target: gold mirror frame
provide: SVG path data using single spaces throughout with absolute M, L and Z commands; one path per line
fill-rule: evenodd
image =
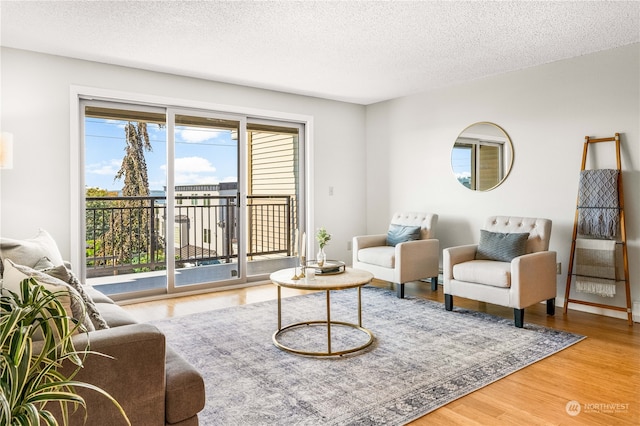
M 479 191 L 489 191 L 496 188 L 506 179 L 510 172 L 513 164 L 514 152 L 512 143 L 506 131 L 496 124 L 489 122 L 477 122 L 465 128 L 458 136 L 452 149 L 451 158 L 451 165 L 453 173 L 460 184 L 472 190 Z

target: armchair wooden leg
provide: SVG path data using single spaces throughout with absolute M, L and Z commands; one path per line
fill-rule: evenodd
M 551 298 L 546 301 L 547 313 L 547 315 L 553 316 L 555 313 L 555 298 Z
M 445 309 L 448 311 L 452 311 L 453 307 L 453 296 L 449 294 L 445 294 Z
M 523 328 L 524 318 L 524 309 L 514 309 L 514 311 L 515 327 L 519 328 Z
M 437 291 L 438 287 L 438 277 L 436 276 L 431 278 L 431 290 L 433 291 Z
M 404 284 L 402 283 L 396 283 L 396 287 L 397 297 L 400 298 L 404 298 Z

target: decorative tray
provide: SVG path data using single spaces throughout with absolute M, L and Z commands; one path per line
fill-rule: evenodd
M 322 267 L 318 265 L 316 261 L 307 261 L 307 268 L 314 268 L 316 273 L 322 275 L 330 275 L 339 274 L 345 272 L 345 263 L 341 261 L 337 260 L 329 260 L 325 261 Z

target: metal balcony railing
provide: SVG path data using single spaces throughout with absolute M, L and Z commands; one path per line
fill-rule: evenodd
M 185 196 L 175 197 L 173 224 L 167 224 L 167 201 L 165 196 L 148 196 L 144 197 L 86 197 L 86 278 L 142 272 L 166 269 L 167 232 L 173 233 L 176 268 L 201 265 L 237 262 L 238 252 L 238 213 L 237 196 Z M 295 255 L 294 242 L 294 231 L 296 227 L 294 197 L 286 195 L 247 196 L 247 260 Z

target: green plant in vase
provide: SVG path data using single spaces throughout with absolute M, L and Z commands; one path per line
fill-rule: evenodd
M 324 227 L 320 227 L 316 234 L 316 239 L 319 245 L 319 251 L 317 255 L 317 260 L 318 266 L 322 267 L 326 261 L 326 254 L 324 248 L 328 243 L 331 239 L 331 236 Z
M 21 281 L 19 293 L 3 290 L 0 300 L 0 425 L 27 426 L 44 424 L 50 426 L 60 425 L 51 410 L 53 405 L 57 405 L 61 414 L 62 425 L 67 425 L 69 421 L 69 405 L 75 410 L 81 407 L 86 410 L 85 400 L 74 391 L 76 387 L 88 388 L 100 393 L 113 402 L 129 425 L 130 423 L 124 411 L 117 401 L 102 389 L 91 384 L 73 380 L 82 366 L 86 355 L 97 353 L 89 351 L 87 347 L 80 350 L 76 349 L 72 337 L 79 332 L 86 332 L 78 321 L 69 316 L 58 297 L 67 294 L 78 298 L 77 294 L 62 292 L 51 292 L 32 278 Z M 70 373 L 65 375 L 62 370 L 63 364 L 68 364 L 75 366 Z

